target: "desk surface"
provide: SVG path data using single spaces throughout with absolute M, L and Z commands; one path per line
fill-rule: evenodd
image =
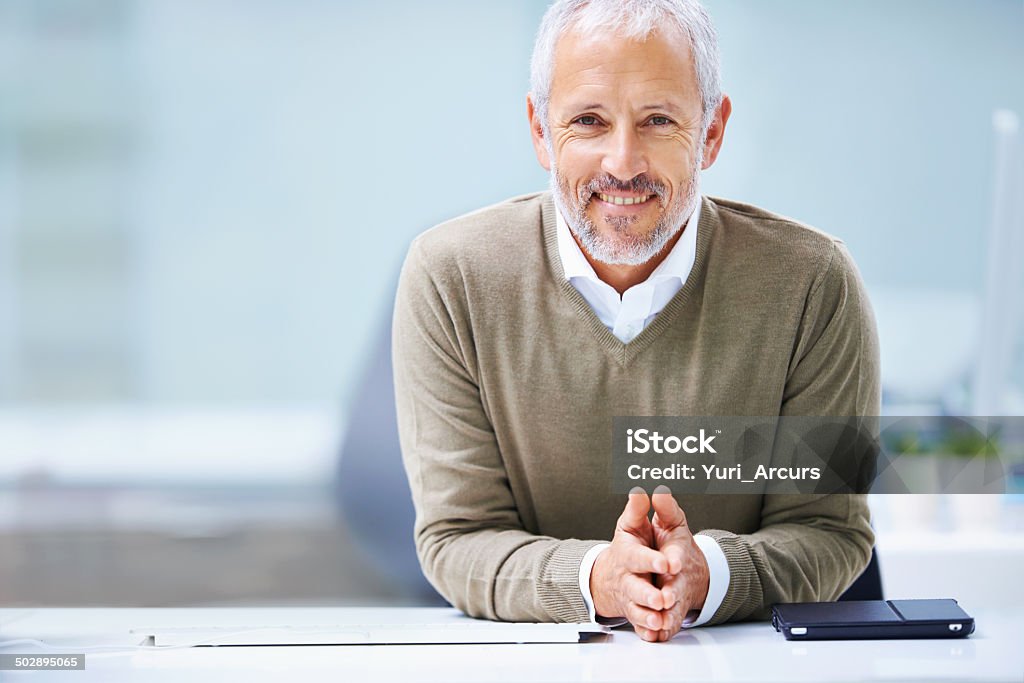
M 701 680 L 744 681 L 929 681 L 944 680 L 1022 681 L 1024 674 L 1024 614 L 1018 610 L 977 612 L 977 632 L 966 640 L 787 642 L 766 623 L 748 623 L 687 630 L 667 643 L 647 644 L 626 629 L 579 644 L 340 646 L 209 648 L 86 652 L 86 672 L 3 672 L 4 680 L 105 681 L 167 680 L 172 681 L 277 680 L 284 674 L 295 675 L 297 681 L 548 681 Z M 58 647 L 137 645 L 138 639 L 128 634 L 130 628 L 158 625 L 179 626 L 381 623 L 383 609 L 353 608 L 277 608 L 87 609 L 0 609 L 0 641 L 21 638 L 37 639 Z M 387 608 L 387 618 L 414 623 L 438 622 L 451 612 L 434 608 Z M 0 652 L 42 654 L 44 650 L 29 646 L 11 646 Z

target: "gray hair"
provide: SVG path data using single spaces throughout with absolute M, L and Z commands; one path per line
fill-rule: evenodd
M 544 131 L 548 130 L 548 110 L 556 44 L 561 36 L 571 29 L 593 32 L 609 30 L 629 39 L 644 40 L 665 22 L 671 22 L 688 36 L 695 66 L 697 81 L 702 100 L 702 139 L 721 100 L 720 63 L 716 32 L 706 9 L 696 0 L 558 0 L 545 13 L 538 31 L 531 61 L 531 98 Z

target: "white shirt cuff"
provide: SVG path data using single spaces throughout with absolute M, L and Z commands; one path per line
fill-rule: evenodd
M 684 619 L 683 628 L 690 628 L 703 625 L 713 617 L 724 600 L 727 593 L 730 581 L 730 572 L 727 560 L 721 548 L 715 539 L 709 536 L 699 534 L 693 537 L 696 543 L 704 555 L 709 567 L 709 586 L 708 593 L 703 608 L 697 615 L 695 609 Z
M 582 559 L 579 571 L 579 585 L 582 596 L 588 612 L 590 621 L 596 622 L 596 614 L 590 587 L 590 579 L 593 567 L 599 554 L 611 545 L 608 543 L 601 543 L 590 548 Z

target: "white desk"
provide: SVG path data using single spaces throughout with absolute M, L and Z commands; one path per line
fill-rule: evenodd
M 674 680 L 775 681 L 927 681 L 944 680 L 1021 681 L 1024 676 L 1024 612 L 976 612 L 977 632 L 966 640 L 823 642 L 790 643 L 764 622 L 695 629 L 681 633 L 668 643 L 649 645 L 625 629 L 581 644 L 516 645 L 334 646 L 216 648 L 86 653 L 86 671 L 0 673 L 0 679 L 42 681 L 248 681 L 277 680 L 286 675 L 296 681 L 530 681 L 663 681 Z M 0 609 L 0 640 L 31 637 L 56 645 L 136 645 L 127 630 L 140 626 L 265 625 L 381 622 L 381 610 L 358 608 L 270 608 L 226 609 Z M 409 622 L 437 622 L 448 612 L 424 608 L 403 608 L 399 617 Z M 0 652 L 43 653 L 38 648 L 13 646 Z

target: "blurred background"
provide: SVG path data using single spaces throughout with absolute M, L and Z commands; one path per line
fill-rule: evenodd
M 432 599 L 414 574 L 399 460 L 389 422 L 388 322 L 398 269 L 411 238 L 441 220 L 548 184 L 530 146 L 525 110 L 529 57 L 544 1 L 397 0 L 388 4 L 308 0 L 0 0 L 0 605 L 120 605 L 405 603 Z M 735 104 L 723 152 L 703 181 L 703 192 L 751 202 L 843 237 L 861 269 L 880 323 L 885 414 L 1024 414 L 1024 191 L 1018 118 L 1024 110 L 1024 3 L 1019 0 L 864 0 L 818 3 L 801 0 L 706 0 L 720 33 L 724 86 Z M 995 510 L 979 516 L 943 497 L 922 497 L 907 508 L 880 497 L 872 502 L 888 597 L 944 597 L 1024 604 L 1024 502 L 1002 495 Z M 955 576 L 982 566 L 987 573 L 967 590 Z

